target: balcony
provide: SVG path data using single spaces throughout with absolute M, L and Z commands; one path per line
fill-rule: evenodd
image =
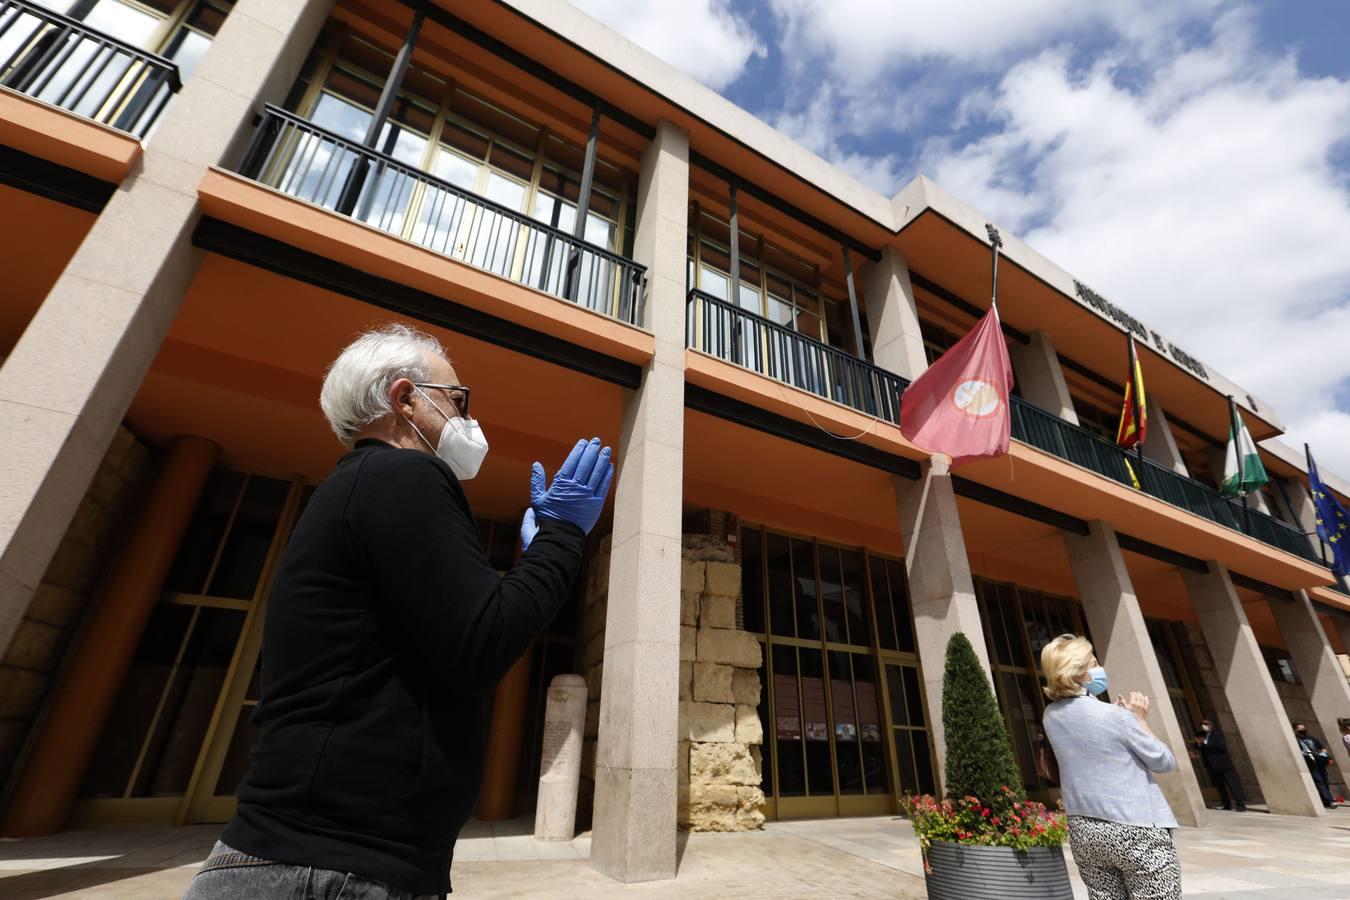
M 174 62 L 91 28 L 85 24 L 25 0 L 0 0 L 0 85 L 143 139 L 165 108 L 171 96 L 182 88 L 179 68 Z
M 899 425 L 899 396 L 908 385 L 907 380 L 838 349 L 717 298 L 696 288 L 687 293 L 687 346 L 864 413 Z
M 620 255 L 488 199 L 319 126 L 276 106 L 267 106 L 238 173 L 289 196 L 337 212 L 428 249 L 629 324 L 640 324 L 646 288 L 646 268 Z
M 1303 532 L 1256 509 L 1244 510 L 1240 501 L 1222 495 L 1216 490 L 1170 470 L 1146 458 L 1142 460 L 1083 428 L 1071 424 L 1017 397 L 1012 397 L 1012 437 L 1123 484 L 1131 485 L 1130 468 L 1134 470 L 1144 493 L 1312 562 L 1321 563 Z

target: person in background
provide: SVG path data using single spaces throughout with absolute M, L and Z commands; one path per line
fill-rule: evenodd
M 1071 852 L 1092 900 L 1181 900 L 1181 867 L 1171 834 L 1178 825 L 1152 774 L 1172 771 L 1177 766 L 1172 750 L 1154 735 L 1147 722 L 1150 699 L 1137 691 L 1121 696 L 1114 706 L 1095 699 L 1107 691 L 1107 672 L 1099 665 L 1089 640 L 1069 633 L 1055 638 L 1042 649 L 1041 663 L 1046 682 L 1045 695 L 1052 701 L 1045 709 L 1043 724 L 1058 762 L 1063 804 L 1068 817 Z
M 1223 809 L 1243 812 L 1247 810 L 1244 790 L 1228 752 L 1225 736 L 1207 719 L 1202 719 L 1195 742 L 1204 765 L 1221 797 Z
M 1294 729 L 1297 743 L 1311 774 L 1323 806 L 1328 809 L 1336 808 L 1336 804 L 1330 790 L 1327 771 L 1328 766 L 1331 762 L 1330 755 L 1321 741 L 1307 732 L 1306 725 L 1302 722 L 1294 722 Z
M 1339 723 L 1341 733 L 1341 737 L 1346 749 L 1347 753 L 1350 754 L 1350 719 L 1341 719 Z
M 247 775 L 239 787 L 237 811 L 188 889 L 187 900 L 260 900 L 340 896 L 354 900 L 402 900 L 446 894 L 455 843 L 479 796 L 493 688 L 566 602 L 577 575 L 587 534 L 601 513 L 614 473 L 610 450 L 597 439 L 579 441 L 549 484 L 539 462 L 533 466 L 517 564 L 503 577 L 488 563 L 462 483 L 476 476 L 489 446 L 470 412 L 470 395 L 437 340 L 397 324 L 361 335 L 340 354 L 325 376 L 319 405 L 347 452 L 313 495 L 291 535 L 270 590 L 263 637 L 261 701 L 252 721 L 259 730 Z

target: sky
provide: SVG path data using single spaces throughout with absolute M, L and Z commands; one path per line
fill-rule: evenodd
M 1343 0 L 975 0 L 680 0 L 572 0 L 577 6 L 889 197 L 919 173 L 926 175 L 1089 285 L 1277 409 L 1294 448 L 1310 442 L 1319 465 L 1350 480 L 1350 3 Z

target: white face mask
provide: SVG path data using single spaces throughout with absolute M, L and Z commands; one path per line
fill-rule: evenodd
M 466 481 L 475 478 L 489 449 L 488 444 L 476 420 L 450 416 L 419 387 L 414 388 L 447 419 L 437 443 L 434 447 L 409 418 L 409 423 L 428 447 L 449 466 L 460 481 Z

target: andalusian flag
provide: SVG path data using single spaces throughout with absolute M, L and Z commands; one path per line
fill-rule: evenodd
M 1237 412 L 1235 405 L 1230 395 L 1230 434 L 1225 457 L 1225 465 L 1221 493 L 1230 496 L 1243 496 L 1252 493 L 1268 482 L 1269 478 L 1260 460 L 1256 446 L 1243 420 Z
M 1132 334 L 1128 341 L 1129 363 L 1129 370 L 1125 387 L 1123 405 L 1116 440 L 1117 445 L 1125 449 L 1131 449 L 1144 442 L 1147 426 L 1146 397 L 1141 364 L 1137 358 L 1134 340 Z

